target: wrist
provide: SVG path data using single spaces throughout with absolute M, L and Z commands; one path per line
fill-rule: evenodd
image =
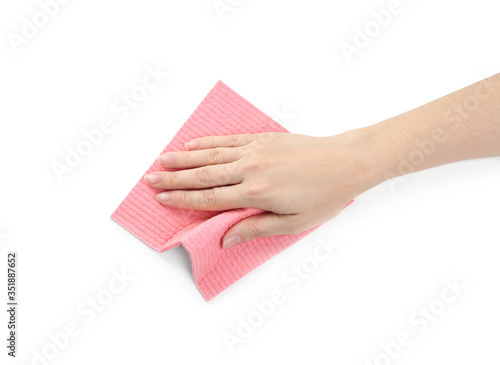
M 391 165 L 394 159 L 390 150 L 393 146 L 387 141 L 387 130 L 385 125 L 377 124 L 348 131 L 333 137 L 340 137 L 342 149 L 341 154 L 342 158 L 350 167 L 353 178 L 353 197 L 357 196 L 366 191 L 395 176 L 391 173 L 392 169 Z M 331 142 L 338 145 L 339 140 Z

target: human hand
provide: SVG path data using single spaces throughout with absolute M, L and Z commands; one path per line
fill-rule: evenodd
M 227 248 L 252 239 L 268 236 L 299 233 L 332 219 L 356 196 L 376 184 L 368 168 L 369 153 L 364 135 L 361 129 L 330 137 L 315 137 L 284 133 L 271 133 L 225 136 L 203 137 L 187 142 L 185 146 L 188 151 L 172 152 L 159 156 L 158 161 L 163 167 L 178 170 L 149 173 L 144 180 L 153 187 L 167 190 L 156 195 L 157 200 L 168 207 L 175 208 L 216 211 L 240 208 L 258 208 L 268 212 L 247 218 L 237 223 L 225 233 L 222 247 Z

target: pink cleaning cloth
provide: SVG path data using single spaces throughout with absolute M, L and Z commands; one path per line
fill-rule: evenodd
M 221 239 L 227 230 L 241 220 L 264 211 L 251 208 L 212 212 L 176 209 L 169 208 L 159 203 L 154 196 L 160 191 L 149 186 L 141 179 L 110 217 L 155 250 L 162 252 L 182 244 L 191 257 L 194 280 L 203 297 L 208 301 L 254 269 L 313 231 L 316 227 L 299 234 L 268 237 L 255 239 L 232 247 L 226 250 L 222 248 Z M 226 85 L 220 80 L 204 99 L 166 147 L 161 153 L 183 150 L 185 142 L 198 137 L 216 135 L 250 134 L 266 132 L 289 132 Z M 166 170 L 155 161 L 146 172 Z

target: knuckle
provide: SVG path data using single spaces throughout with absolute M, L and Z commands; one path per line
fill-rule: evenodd
M 180 153 L 180 155 L 182 162 L 185 166 L 189 165 L 190 161 L 191 161 L 191 157 L 189 156 L 192 156 L 188 153 Z
M 230 166 L 226 166 L 224 167 L 218 171 L 217 176 L 213 179 L 216 184 L 221 186 L 229 184 L 231 180 L 231 168 Z
M 210 190 L 203 191 L 201 196 L 202 200 L 201 202 L 203 207 L 208 208 L 209 208 L 213 207 L 216 203 L 216 197 L 215 190 L 213 189 L 208 189 Z
M 226 165 L 228 174 L 232 174 L 231 175 L 240 177 L 244 174 L 243 173 L 244 168 L 240 161 L 237 161 Z
M 258 171 L 261 167 L 261 165 L 257 159 L 255 158 L 251 158 L 253 159 L 248 159 L 245 163 L 245 167 L 244 165 L 245 170 L 249 171 L 250 172 L 254 172 Z
M 247 146 L 242 147 L 240 152 L 240 156 L 239 157 L 238 162 L 241 166 L 242 169 L 246 170 L 250 170 L 257 168 L 257 162 L 255 162 L 259 159 L 259 155 L 258 152 L 253 145 L 245 145 Z
M 250 224 L 246 226 L 247 234 L 250 240 L 262 237 L 262 233 L 260 229 L 255 225 L 254 224 Z
M 260 142 L 264 143 L 271 143 L 271 141 L 275 139 L 279 134 L 275 132 L 264 132 L 266 133 L 262 133 L 258 136 L 260 137 Z
M 204 168 L 197 169 L 195 172 L 195 177 L 198 182 L 205 184 L 209 182 L 211 176 L 210 171 L 208 168 L 204 167 Z
M 208 160 L 209 164 L 218 164 L 220 160 L 221 154 L 221 152 L 219 148 L 215 148 L 211 150 L 210 151 L 208 155 Z
M 236 135 L 232 135 L 230 136 L 229 137 L 229 146 L 231 147 L 235 147 L 237 146 L 239 141 L 239 137 Z
M 266 191 L 267 187 L 265 183 L 248 183 L 245 189 L 245 194 L 250 197 L 256 197 L 261 195 Z
M 189 198 L 189 194 L 188 196 L 187 191 L 180 190 L 175 193 L 175 198 L 178 204 L 179 203 L 181 205 L 187 205 L 190 203 Z
M 176 187 L 179 181 L 179 174 L 175 172 L 172 172 L 168 174 L 169 178 L 168 177 L 169 185 L 169 186 Z
M 277 133 L 269 132 L 265 132 L 267 133 L 262 133 L 257 135 L 257 137 L 254 142 L 253 146 L 256 151 L 262 151 L 270 147 L 274 142 L 274 140 L 278 134 Z

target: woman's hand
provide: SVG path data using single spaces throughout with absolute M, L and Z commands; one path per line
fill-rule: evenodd
M 332 219 L 356 196 L 378 183 L 371 174 L 367 162 L 370 158 L 364 130 L 357 130 L 330 137 L 313 137 L 283 133 L 271 133 L 208 137 L 199 138 L 186 143 L 186 151 L 163 154 L 157 159 L 164 168 L 173 168 L 179 170 L 149 173 L 144 180 L 153 187 L 167 190 L 157 194 L 157 200 L 168 207 L 201 210 L 225 210 L 239 208 L 258 208 L 269 212 L 243 219 L 228 230 L 223 239 L 223 247 L 227 248 L 252 239 L 268 236 L 299 233 Z
M 302 135 L 271 133 L 198 138 L 185 144 L 188 151 L 164 154 L 158 158 L 163 167 L 179 169 L 174 172 L 155 172 L 144 177 L 152 187 L 168 190 L 157 195 L 157 200 L 169 207 L 202 210 L 223 210 L 248 207 L 261 209 L 268 212 L 241 220 L 226 232 L 222 243 L 225 248 L 259 237 L 299 233 L 332 219 L 356 196 L 387 179 L 460 160 L 500 155 L 500 73 L 412 110 L 376 124 L 330 137 L 310 137 Z

